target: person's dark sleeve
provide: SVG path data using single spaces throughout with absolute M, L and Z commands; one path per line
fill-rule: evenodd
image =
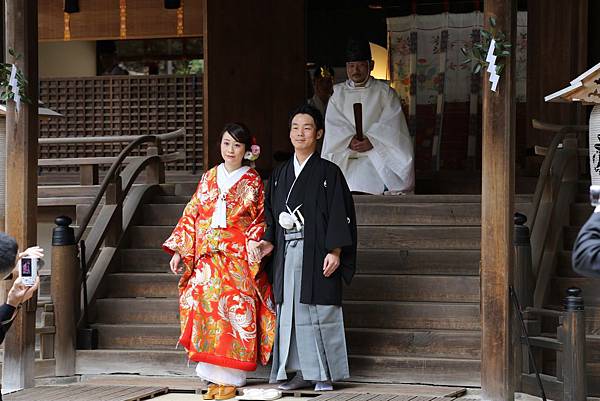
M 11 317 L 12 319 L 15 309 L 14 307 L 8 304 L 0 305 L 0 345 L 4 340 L 5 336 L 9 329 L 12 324 Z
M 582 275 L 592 277 L 600 277 L 600 213 L 593 213 L 592 215 L 581 229 L 573 246 L 572 259 L 572 263 L 574 271 Z
M 264 210 L 265 221 L 266 225 L 266 229 L 262 239 L 276 245 L 276 229 L 272 206 L 272 199 L 274 191 L 274 185 L 275 175 L 276 171 L 274 171 L 270 178 L 267 186 L 265 191 Z
M 356 222 L 354 205 L 352 195 L 345 180 L 341 171 L 336 169 L 333 179 L 327 181 L 328 201 L 328 217 L 327 230 L 325 238 L 325 246 L 328 251 L 338 248 L 341 248 L 340 262 L 342 270 L 342 277 L 347 284 L 350 284 L 355 272 L 356 258 Z

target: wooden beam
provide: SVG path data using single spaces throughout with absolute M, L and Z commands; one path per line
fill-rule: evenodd
M 38 147 L 37 138 L 38 127 L 37 112 L 38 93 L 37 0 L 5 0 L 6 50 L 12 49 L 23 57 L 16 62 L 28 81 L 27 95 L 34 106 L 22 102 L 17 120 L 14 102 L 9 101 L 7 106 L 6 129 L 7 163 L 6 231 L 17 239 L 21 250 L 36 243 L 37 239 L 37 151 Z M 6 338 L 4 345 L 4 358 L 2 384 L 4 390 L 15 390 L 34 386 L 35 311 L 37 302 L 35 295 L 27 306 L 21 309 Z M 7 63 L 12 61 L 12 56 L 6 54 Z
M 512 282 L 513 248 L 514 176 L 515 166 L 515 57 L 511 56 L 501 77 L 498 92 L 492 92 L 487 78 L 490 74 L 484 73 L 483 97 L 482 186 L 482 226 L 487 228 L 481 232 L 481 285 L 482 357 L 481 372 L 482 398 L 488 400 L 514 400 L 514 378 L 511 362 L 511 312 L 508 288 Z M 489 30 L 489 17 L 494 16 L 497 22 L 497 28 L 505 33 L 508 41 L 514 44 L 516 36 L 516 0 L 486 0 L 484 7 L 485 27 Z

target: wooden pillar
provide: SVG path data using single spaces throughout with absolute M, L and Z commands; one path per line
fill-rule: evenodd
M 511 344 L 511 308 L 508 288 L 512 281 L 513 251 L 513 229 L 515 150 L 515 57 L 511 56 L 500 79 L 498 92 L 492 92 L 488 81 L 489 75 L 485 72 L 483 86 L 482 196 L 482 226 L 487 228 L 481 232 L 481 310 L 482 332 L 481 350 L 482 360 L 481 368 L 482 400 L 514 400 L 514 381 Z M 484 13 L 485 27 L 489 30 L 489 17 L 494 16 L 497 22 L 497 28 L 505 33 L 508 41 L 514 44 L 516 36 L 516 0 L 485 0 Z
M 15 111 L 15 102 L 9 101 L 7 106 L 6 127 L 7 162 L 6 197 L 6 231 L 17 239 L 21 250 L 36 244 L 37 230 L 37 151 L 38 147 L 37 134 L 38 130 L 37 111 L 38 94 L 37 31 L 37 0 L 5 0 L 6 50 L 13 49 L 23 57 L 16 62 L 28 81 L 27 95 L 31 100 L 31 105 L 22 102 L 17 121 Z M 2 372 L 2 388 L 9 391 L 34 386 L 35 312 L 37 301 L 35 295 L 19 313 L 10 330 L 4 343 L 4 362 Z M 12 56 L 6 54 L 7 63 L 12 61 Z
M 54 317 L 56 330 L 54 344 L 55 372 L 56 376 L 71 376 L 75 374 L 76 358 L 76 339 L 77 335 L 76 322 L 78 317 L 79 295 L 81 291 L 79 261 L 77 257 L 77 249 L 73 228 L 69 227 L 72 221 L 69 217 L 61 216 L 55 219 L 57 226 L 53 229 L 52 244 L 52 262 L 51 291 L 54 308 Z

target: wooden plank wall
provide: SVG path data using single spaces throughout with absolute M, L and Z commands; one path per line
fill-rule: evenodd
M 205 157 L 207 168 L 221 162 L 219 149 L 220 131 L 227 122 L 240 121 L 247 125 L 261 145 L 263 156 L 257 162 L 258 170 L 269 171 L 273 165 L 272 154 L 280 150 L 291 151 L 288 132 L 288 118 L 290 111 L 304 101 L 305 93 L 305 9 L 303 0 L 258 0 L 254 1 L 224 0 L 214 1 L 204 0 L 204 9 L 205 103 Z
M 40 99 L 50 108 L 62 114 L 65 118 L 54 118 L 40 121 L 40 137 L 68 137 L 158 134 L 186 127 L 186 136 L 168 144 L 166 151 L 171 152 L 185 149 L 186 160 L 168 165 L 169 169 L 184 170 L 202 169 L 202 153 L 202 120 L 202 76 L 182 75 L 180 76 L 115 76 L 80 78 L 48 79 L 40 79 Z M 91 145 L 40 145 L 40 158 L 89 157 L 116 156 L 122 149 L 122 145 L 106 144 Z
M 561 124 L 575 124 L 585 122 L 585 111 L 583 107 L 572 104 L 548 103 L 544 102 L 544 97 L 566 86 L 569 82 L 587 69 L 588 39 L 588 0 L 573 0 L 566 2 L 562 0 L 528 0 L 528 47 L 527 88 L 527 148 L 537 145 L 547 146 L 552 140 L 552 136 L 532 128 L 530 120 L 534 118 L 547 122 Z M 534 172 L 539 168 L 534 167 Z
M 203 15 L 202 1 L 198 0 L 183 1 L 183 32 L 178 34 L 177 28 L 178 18 L 176 9 L 165 9 L 162 0 L 126 0 L 126 19 L 127 39 L 201 36 Z M 120 0 L 79 0 L 80 12 L 70 14 L 70 26 L 71 40 L 87 40 L 120 39 Z M 65 26 L 63 8 L 63 0 L 39 0 L 39 41 L 64 41 L 64 30 Z

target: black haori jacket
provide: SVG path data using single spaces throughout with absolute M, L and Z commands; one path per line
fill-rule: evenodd
M 287 204 L 292 211 L 301 204 L 300 210 L 304 218 L 304 247 L 300 302 L 306 304 L 331 305 L 342 305 L 342 277 L 348 285 L 355 273 L 357 237 L 354 203 L 343 174 L 337 165 L 321 158 L 317 152 L 309 158 L 294 185 Z M 274 170 L 267 186 L 265 201 L 265 215 L 267 226 L 264 239 L 274 244 L 274 254 L 267 268 L 273 284 L 275 302 L 280 305 L 283 300 L 285 249 L 284 230 L 278 222 L 280 213 L 286 210 L 286 199 L 295 178 L 293 156 L 290 160 Z M 329 278 L 323 275 L 323 266 L 325 255 L 335 248 L 342 248 L 339 267 Z

